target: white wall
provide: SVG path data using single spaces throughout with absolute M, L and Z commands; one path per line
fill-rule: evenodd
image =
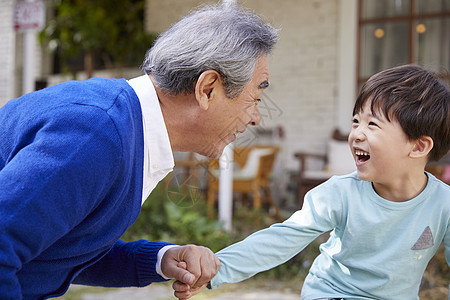
M 253 10 L 280 30 L 280 41 L 269 60 L 270 74 L 270 86 L 266 92 L 270 99 L 266 99 L 267 108 L 261 105 L 262 122 L 259 129 L 271 129 L 278 125 L 283 126 L 286 134 L 282 142 L 283 150 L 281 154 L 283 161 L 282 167 L 286 170 L 297 170 L 299 166 L 298 162 L 294 157 L 294 152 L 301 151 L 325 153 L 326 142 L 335 128 L 348 132 L 351 124 L 351 110 L 353 105 L 355 89 L 356 47 L 356 0 L 238 0 L 238 4 Z M 146 21 L 147 29 L 159 32 L 163 31 L 199 4 L 206 1 L 187 0 L 147 0 Z
M 13 29 L 13 8 L 14 0 L 1 0 L 0 11 L 0 67 L 0 108 L 9 100 L 15 97 L 14 93 L 15 79 L 14 73 L 15 51 L 15 45 L 16 41 L 15 37 L 15 33 Z
M 343 132 L 348 132 L 351 127 L 351 123 L 353 106 L 356 96 L 357 82 L 356 84 L 357 69 L 356 71 L 357 59 L 357 4 L 355 0 L 340 0 L 339 11 L 339 27 L 338 50 L 337 63 L 338 61 L 337 74 L 338 91 L 337 98 L 337 108 L 336 112 L 337 120 L 337 127 Z
M 293 154 L 298 151 L 325 153 L 325 144 L 337 122 L 336 113 L 336 87 L 338 11 L 337 1 L 323 0 L 300 0 L 266 1 L 251 0 L 243 1 L 244 5 L 254 10 L 263 16 L 276 27 L 280 29 L 280 40 L 269 62 L 270 66 L 270 86 L 267 92 L 280 108 L 281 113 L 267 122 L 267 127 L 280 123 L 285 129 L 286 133 L 283 152 L 286 169 L 294 170 L 298 169 L 298 163 Z
M 283 126 L 286 134 L 282 144 L 283 169 L 296 170 L 299 166 L 293 155 L 298 151 L 306 151 L 324 153 L 326 141 L 335 127 L 343 129 L 349 128 L 355 91 L 354 87 L 356 52 L 356 0 L 237 0 L 239 4 L 253 10 L 280 30 L 280 41 L 269 60 L 271 85 L 267 91 L 266 106 L 261 105 L 262 122 L 260 129 L 271 129 L 278 125 Z M 1 0 L 0 19 L 0 66 L 0 107 L 8 100 L 18 96 L 14 94 L 14 85 L 20 85 L 20 66 L 21 56 L 19 49 L 15 49 L 16 39 L 20 49 L 21 37 L 16 36 L 12 28 L 12 14 L 13 0 Z M 203 3 L 214 3 L 218 1 L 186 0 L 147 0 L 146 15 L 146 28 L 158 32 L 163 31 L 194 8 Z M 49 85 L 68 79 L 60 76 L 52 76 L 49 80 Z M 139 74 L 139 70 L 132 70 L 123 77 L 129 77 Z M 96 76 L 109 76 L 106 74 L 97 72 Z M 13 56 L 17 51 L 19 57 Z

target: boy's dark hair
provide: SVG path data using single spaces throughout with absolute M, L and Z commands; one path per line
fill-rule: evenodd
M 434 145 L 429 155 L 429 160 L 438 160 L 448 152 L 450 147 L 450 91 L 448 86 L 433 73 L 417 65 L 404 65 L 385 70 L 374 75 L 363 85 L 354 106 L 353 115 L 361 112 L 365 103 L 371 100 L 371 112 L 375 115 L 382 111 L 389 122 L 392 118 L 397 120 L 410 140 L 415 140 L 427 135 L 433 139 Z

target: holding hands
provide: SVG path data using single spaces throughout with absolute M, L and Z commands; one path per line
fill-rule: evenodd
M 210 249 L 202 246 L 188 245 L 184 246 L 175 246 L 166 251 L 161 261 L 161 270 L 165 276 L 176 279 L 177 280 L 173 283 L 174 295 L 181 300 L 188 299 L 199 292 L 204 289 L 220 268 L 220 261 Z

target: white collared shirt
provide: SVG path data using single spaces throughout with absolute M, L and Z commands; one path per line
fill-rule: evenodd
M 131 79 L 128 82 L 134 90 L 140 101 L 143 121 L 144 149 L 143 183 L 142 204 L 143 204 L 157 184 L 169 173 L 174 169 L 174 159 L 167 131 L 158 98 L 153 84 L 148 75 L 142 75 L 142 76 Z M 170 248 L 175 246 L 166 246 L 160 249 L 157 256 L 156 271 L 161 276 L 166 279 L 170 279 L 163 274 L 161 270 L 161 260 L 165 252 Z
M 153 84 L 148 75 L 143 75 L 127 81 L 134 90 L 140 100 L 143 122 L 144 146 L 143 190 L 142 199 L 142 205 L 151 192 L 164 177 L 174 169 L 174 159 L 167 131 L 158 98 Z

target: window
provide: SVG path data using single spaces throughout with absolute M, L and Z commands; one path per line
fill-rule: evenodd
M 416 63 L 434 71 L 450 83 L 450 0 L 359 0 L 359 28 L 358 67 L 357 77 L 359 87 L 372 75 L 384 69 L 398 65 L 410 63 Z

